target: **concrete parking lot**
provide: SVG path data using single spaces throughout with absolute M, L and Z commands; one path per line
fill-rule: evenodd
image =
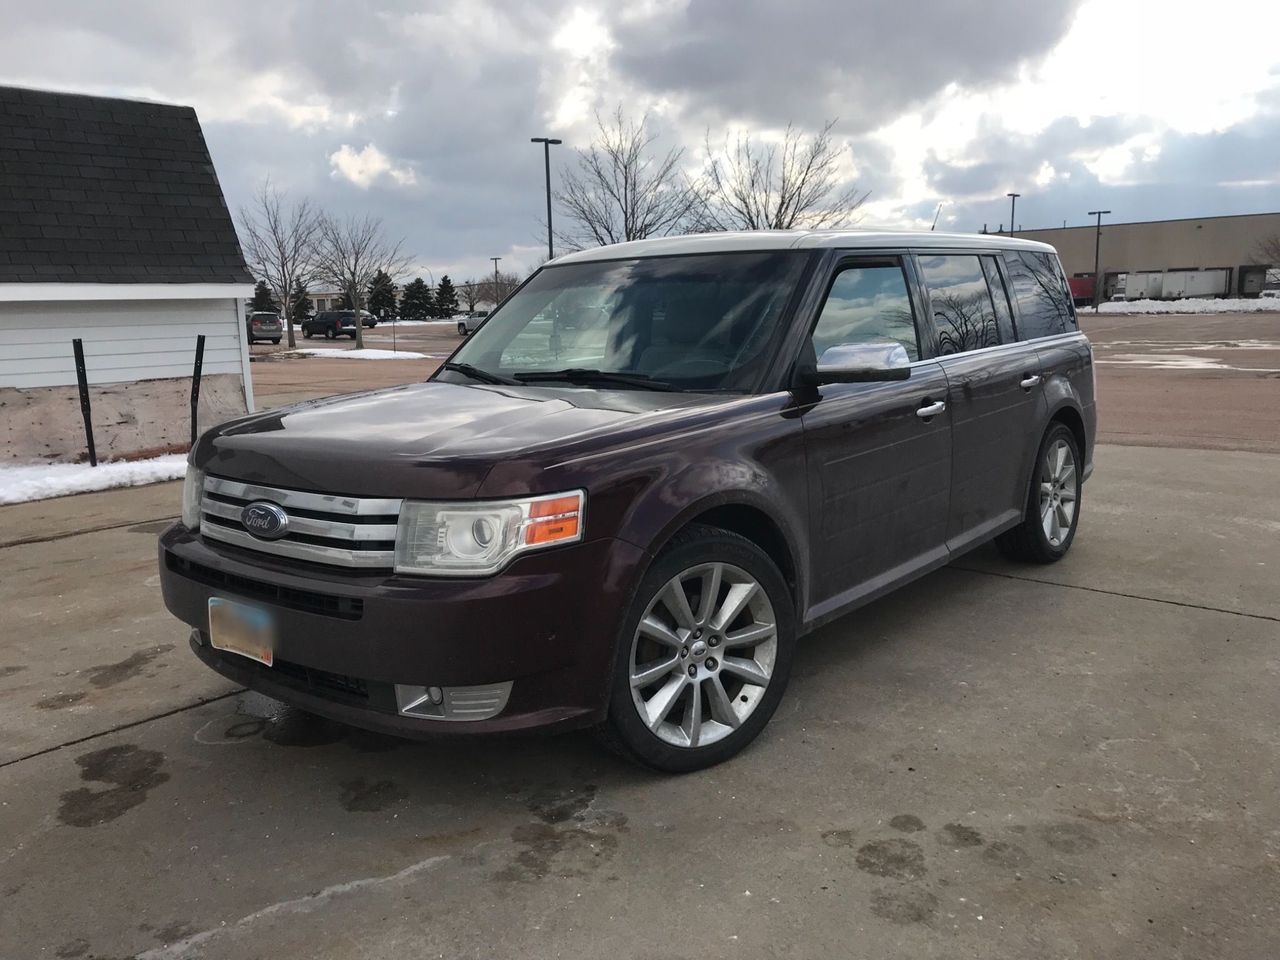
M 684 778 L 655 777 L 602 753 L 587 735 L 410 744 L 298 714 L 219 679 L 190 656 L 183 628 L 164 611 L 156 586 L 154 536 L 177 510 L 177 483 L 0 509 L 0 957 L 439 957 L 1264 958 L 1280 953 L 1280 588 L 1280 359 L 1277 317 L 1085 318 L 1097 345 L 1102 441 L 1072 554 L 1055 567 L 1014 566 L 985 548 L 803 641 L 781 710 L 756 744 L 729 764 Z M 320 360 L 254 363 L 263 402 L 426 377 L 436 361 Z

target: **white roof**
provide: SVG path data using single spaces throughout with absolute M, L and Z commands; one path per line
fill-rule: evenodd
M 579 251 L 561 256 L 550 262 L 557 264 L 689 254 L 699 254 L 788 249 L 837 248 L 844 249 L 929 248 L 965 249 L 1019 249 L 1054 252 L 1052 245 L 998 234 L 956 234 L 920 231 L 838 230 L 768 231 L 719 232 L 674 236 L 633 241 Z

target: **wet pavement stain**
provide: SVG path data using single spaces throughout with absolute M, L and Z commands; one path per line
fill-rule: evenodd
M 855 861 L 860 870 L 874 875 L 902 879 L 921 879 L 926 873 L 923 850 L 917 843 L 899 838 L 891 838 L 868 843 L 859 848 Z
M 73 706 L 83 700 L 88 695 L 83 690 L 69 693 L 60 693 L 48 696 L 36 702 L 35 706 L 39 709 L 48 710 L 58 710 Z
M 157 751 L 142 749 L 133 744 L 124 744 L 87 753 L 75 758 L 82 780 L 111 784 L 107 790 L 95 790 L 85 787 L 65 792 L 61 796 L 57 817 L 62 823 L 77 827 L 91 827 L 114 820 L 145 801 L 150 790 L 168 781 L 169 775 L 161 770 L 166 755 Z
M 1016 868 L 1025 866 L 1030 862 L 1030 858 L 1024 849 L 1016 844 L 1000 841 L 993 841 L 983 852 L 982 856 L 985 861 L 994 865 L 1007 868 Z
M 26 665 L 12 665 L 0 667 L 0 679 L 6 678 L 14 675 L 27 669 Z
M 370 783 L 363 778 L 341 781 L 340 805 L 349 812 L 377 812 L 409 798 L 407 792 L 392 780 L 382 780 Z
M 82 938 L 77 938 L 61 945 L 55 949 L 55 956 L 64 960 L 71 960 L 75 958 L 83 957 L 88 951 L 90 946 L 88 941 Z
M 511 839 L 519 847 L 513 863 L 494 874 L 494 879 L 501 882 L 533 882 L 553 876 L 561 878 L 586 877 L 615 854 L 620 842 L 620 834 L 627 832 L 627 817 L 619 812 L 591 810 L 597 791 L 596 785 L 587 785 L 579 790 L 541 791 L 527 801 L 526 808 L 538 818 L 536 822 L 523 824 L 512 830 Z
M 352 729 L 343 724 L 287 707 L 279 713 L 269 718 L 262 732 L 263 739 L 278 746 L 307 748 L 331 745 L 344 739 Z
M 928 891 L 915 887 L 906 886 L 898 889 L 881 889 L 873 892 L 870 908 L 875 915 L 894 923 L 903 925 L 928 923 L 936 914 L 939 903 L 938 898 Z
M 982 835 L 975 829 L 969 826 L 958 823 L 948 823 L 942 829 L 944 836 L 942 841 L 956 848 L 981 846 L 984 842 Z
M 1066 853 L 1082 853 L 1096 848 L 1099 844 L 1097 838 L 1086 828 L 1078 824 L 1067 822 L 1045 826 L 1039 830 L 1040 835 L 1046 844 L 1056 851 Z
M 855 831 L 847 829 L 835 829 L 822 832 L 821 837 L 824 844 L 830 847 L 841 848 L 839 847 L 852 848 L 856 842 L 856 836 Z
M 909 814 L 900 814 L 892 818 L 889 822 L 889 826 L 893 829 L 900 832 L 907 833 L 919 832 L 925 830 L 925 825 L 920 818 Z
M 136 652 L 123 660 L 116 663 L 90 668 L 87 673 L 90 684 L 99 689 L 109 688 L 141 674 L 144 668 L 161 655 L 173 649 L 173 644 L 161 644 L 146 650 Z

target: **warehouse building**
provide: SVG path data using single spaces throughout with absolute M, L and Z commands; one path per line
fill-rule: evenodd
M 1150 286 L 1158 298 L 1163 286 L 1166 298 L 1178 290 L 1197 291 L 1205 289 L 1216 295 L 1247 297 L 1258 296 L 1267 284 L 1268 269 L 1280 269 L 1280 263 L 1261 263 L 1263 243 L 1280 235 L 1280 212 L 1242 215 L 1123 223 L 1102 222 L 1099 263 L 1104 280 L 1103 295 L 1106 300 L 1128 290 L 1129 300 Z M 1095 225 L 1016 231 L 1015 236 L 1052 244 L 1058 251 L 1068 277 L 1093 277 L 1095 252 Z M 1213 277 L 1195 276 L 1204 271 L 1215 271 Z
M 73 341 L 82 341 L 98 456 L 108 459 L 183 449 L 189 441 L 191 383 L 198 336 L 205 335 L 199 419 L 206 426 L 254 409 L 242 303 L 253 287 L 196 114 L 190 107 L 0 86 L 0 449 L 8 460 L 72 460 L 83 456 L 86 448 Z

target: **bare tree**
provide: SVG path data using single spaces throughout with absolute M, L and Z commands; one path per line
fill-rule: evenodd
M 558 235 L 561 244 L 571 250 L 681 232 L 699 205 L 699 195 L 682 170 L 684 148 L 673 148 L 660 155 L 653 150 L 657 135 L 651 130 L 647 113 L 637 122 L 628 119 L 620 106 L 608 119 L 597 115 L 597 139 L 585 150 L 577 150 L 577 169 L 565 172 L 555 197 L 561 209 L 561 223 L 568 221 L 570 227 Z
M 391 241 L 385 235 L 381 219 L 367 215 L 363 217 L 351 216 L 341 220 L 326 216 L 321 218 L 319 230 L 320 240 L 317 250 L 318 275 L 343 293 L 356 312 L 356 347 L 363 348 L 363 324 L 360 319 L 361 306 L 375 275 L 382 270 L 394 280 L 403 277 L 412 261 L 412 257 L 402 252 L 403 240 Z
M 835 121 L 828 121 L 817 134 L 806 135 L 789 124 L 780 143 L 761 144 L 746 133 L 730 145 L 727 139 L 719 152 L 713 149 L 709 133 L 705 142 L 708 160 L 700 193 L 704 201 L 699 211 L 699 228 L 705 230 L 752 230 L 839 227 L 854 221 L 859 208 L 869 196 L 869 191 L 860 191 L 855 184 L 842 186 L 839 165 L 843 147 L 831 137 Z
M 1280 232 L 1265 237 L 1259 241 L 1255 249 L 1253 259 L 1254 263 L 1266 265 L 1273 268 L 1280 267 Z
M 263 181 L 248 207 L 240 207 L 239 216 L 243 252 L 253 274 L 265 280 L 285 315 L 288 345 L 295 348 L 294 307 L 296 290 L 300 286 L 305 289 L 316 279 L 316 257 L 321 217 L 306 197 L 291 203 L 285 193 L 272 186 L 269 178 Z
M 465 305 L 468 313 L 474 312 L 479 301 L 483 299 L 482 282 L 471 278 L 460 284 L 458 290 L 460 298 Z

